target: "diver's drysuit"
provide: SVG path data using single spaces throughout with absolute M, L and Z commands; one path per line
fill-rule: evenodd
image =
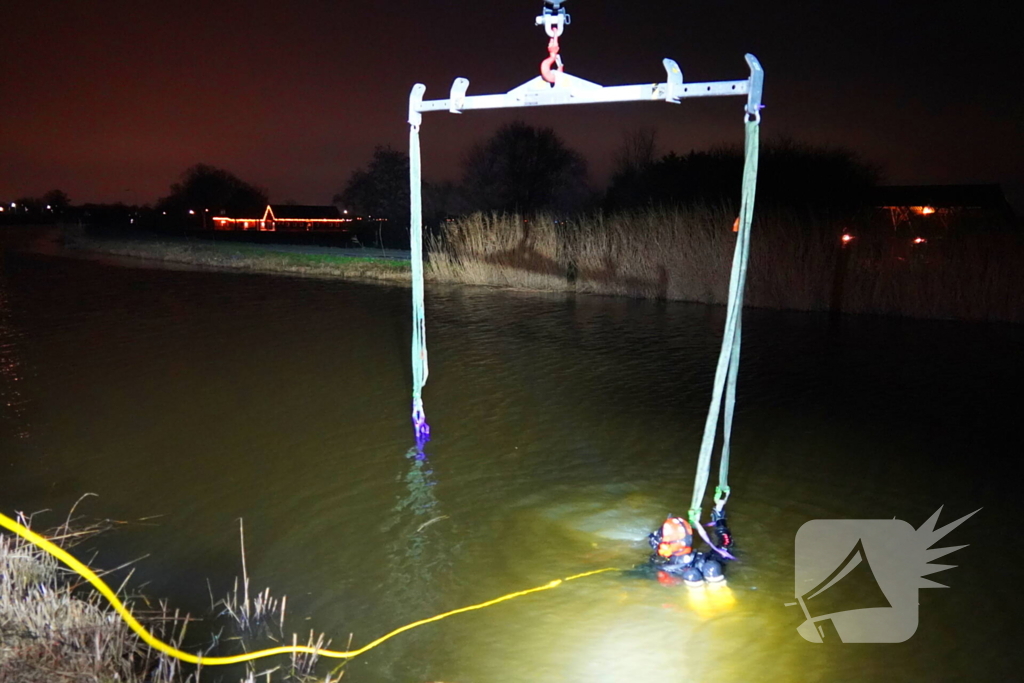
M 655 550 L 649 561 L 651 566 L 660 572 L 664 572 L 680 577 L 686 585 L 695 587 L 705 584 L 723 584 L 725 579 L 721 563 L 709 553 L 695 552 L 692 546 L 693 534 L 691 525 L 684 518 L 669 516 L 660 528 L 650 534 L 648 538 L 651 547 Z M 731 545 L 731 536 L 726 535 L 726 539 Z M 721 526 L 728 533 L 723 520 Z

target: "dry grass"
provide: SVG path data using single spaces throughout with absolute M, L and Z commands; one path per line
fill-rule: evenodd
M 492 216 L 479 213 L 448 224 L 441 234 L 428 236 L 426 245 L 429 256 L 428 274 L 433 281 L 550 290 L 565 290 L 569 264 L 566 258 L 564 241 L 552 221 L 539 221 L 533 224 L 527 223 L 514 216 Z
M 570 249 L 577 265 L 576 291 L 707 303 L 723 303 L 727 297 L 728 272 L 733 243 L 729 228 L 733 218 L 721 210 L 706 209 L 699 213 L 662 210 L 654 210 L 596 218 L 579 224 L 575 230 L 568 231 Z
M 1024 322 L 1024 239 L 1018 234 L 979 231 L 961 232 L 912 248 L 909 240 L 866 225 L 827 225 L 776 213 L 759 215 L 754 222 L 746 301 L 754 307 L 970 320 Z M 686 209 L 651 209 L 627 214 L 591 217 L 557 225 L 544 217 L 528 223 L 515 216 L 472 216 L 446 225 L 440 236 L 429 239 L 429 275 L 434 281 L 723 304 L 725 300 L 735 237 L 731 229 L 735 215 L 723 208 L 701 207 Z M 843 249 L 840 236 L 847 229 L 861 236 Z
M 84 683 L 201 683 L 201 679 L 223 680 L 223 673 L 183 668 L 179 661 L 154 651 L 139 639 L 101 596 L 87 588 L 80 588 L 82 580 L 50 555 L 18 537 L 0 534 L 0 680 L 4 683 L 50 683 L 54 681 Z M 268 588 L 250 599 L 248 576 L 244 568 L 244 547 L 243 543 L 243 579 L 225 599 L 213 606 L 222 608 L 217 617 L 229 617 L 205 654 L 213 654 L 223 641 L 231 651 L 247 652 L 282 643 L 286 600 L 272 597 Z M 295 655 L 283 666 L 269 659 L 247 664 L 243 683 L 302 683 L 315 680 L 336 683 L 345 672 L 340 667 L 322 680 L 312 675 L 318 659 L 315 655 Z M 118 591 L 140 622 L 159 638 L 181 649 L 191 618 L 161 604 L 159 610 L 140 610 L 124 597 L 124 583 Z M 48 537 L 55 542 L 79 541 L 103 530 L 110 525 L 87 527 L 70 533 L 66 525 Z M 330 646 L 323 636 L 311 633 L 306 644 L 321 649 Z M 299 642 L 294 634 L 290 639 L 293 645 Z
M 176 662 L 156 653 L 142 643 L 98 595 L 90 591 L 74 591 L 72 577 L 49 555 L 19 538 L 3 535 L 0 539 L 0 681 L 23 683 L 50 683 L 54 681 L 71 681 L 84 683 L 120 681 L 131 683 L 181 683 L 188 680 Z M 180 643 L 186 632 L 188 619 L 176 613 L 170 614 L 165 606 L 158 612 L 137 614 L 159 637 Z M 75 537 L 85 537 L 80 530 Z
M 224 641 L 238 641 L 244 653 L 267 647 L 266 642 L 271 641 L 275 647 L 282 644 L 285 637 L 285 616 L 287 597 L 279 599 L 271 595 L 269 587 L 256 594 L 255 598 L 250 598 L 250 580 L 247 572 L 243 525 L 240 519 L 240 537 L 242 568 L 241 582 L 236 578 L 231 592 L 219 602 L 213 605 L 213 609 L 222 608 L 218 616 L 229 616 L 228 624 L 232 632 Z M 243 683 L 255 683 L 258 678 L 271 683 L 273 674 L 279 674 L 278 680 L 288 683 L 303 683 L 316 680 L 314 671 L 319 658 L 316 654 L 291 654 L 289 666 L 272 666 L 262 669 L 260 661 L 246 663 L 247 676 Z M 330 644 L 325 635 L 311 631 L 304 645 L 320 650 L 328 648 Z M 341 679 L 344 673 L 344 663 L 325 678 L 323 683 L 333 683 Z M 291 635 L 291 645 L 299 645 L 296 633 Z

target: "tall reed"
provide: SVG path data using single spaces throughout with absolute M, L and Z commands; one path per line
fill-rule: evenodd
M 951 230 L 944 236 L 915 245 L 910 237 L 898 236 L 864 218 L 859 221 L 828 222 L 776 211 L 758 213 L 754 223 L 745 303 L 754 307 L 970 320 L 1024 321 L 1024 236 L 1013 232 Z M 516 215 L 474 215 L 445 224 L 439 234 L 428 238 L 429 275 L 433 281 L 722 304 L 727 300 L 729 273 L 735 243 L 734 212 L 720 205 L 683 208 L 653 208 L 621 214 L 591 216 L 558 223 L 546 216 L 527 221 Z M 849 243 L 840 239 L 845 232 L 856 235 Z
M 557 228 L 553 221 L 545 219 L 531 222 L 514 215 L 492 215 L 477 213 L 445 225 L 442 233 L 428 236 L 429 272 L 435 281 L 549 290 L 565 289 L 568 262 L 564 259 L 565 240 L 559 236 Z

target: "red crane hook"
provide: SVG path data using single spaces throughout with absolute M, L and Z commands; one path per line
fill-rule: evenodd
M 556 78 L 552 71 L 552 66 L 555 66 L 557 71 L 560 73 L 564 72 L 563 64 L 559 56 L 559 47 L 558 36 L 557 34 L 550 37 L 548 48 L 549 57 L 542 61 L 540 67 L 541 76 L 546 82 L 554 84 L 556 82 Z

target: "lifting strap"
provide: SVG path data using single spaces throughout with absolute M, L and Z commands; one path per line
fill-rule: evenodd
M 429 438 L 429 427 L 426 421 L 421 393 L 429 374 L 426 340 L 423 265 L 422 216 L 419 123 L 415 122 L 410 126 L 410 155 L 411 232 L 410 237 L 413 292 L 412 291 L 413 315 L 412 346 L 413 397 L 412 418 L 417 439 L 420 443 Z
M 724 409 L 722 449 L 720 460 L 719 483 L 715 490 L 715 510 L 720 514 L 729 496 L 728 474 L 730 461 L 731 433 L 734 413 L 741 342 L 743 296 L 748 264 L 750 233 L 755 198 L 759 149 L 760 111 L 748 112 L 745 125 L 745 155 L 738 232 L 730 278 L 725 329 L 716 371 L 711 402 L 707 416 L 699 454 L 693 493 L 689 514 L 689 521 L 707 543 L 721 554 L 728 554 L 712 545 L 701 523 L 701 507 L 709 480 L 711 459 L 724 398 Z

